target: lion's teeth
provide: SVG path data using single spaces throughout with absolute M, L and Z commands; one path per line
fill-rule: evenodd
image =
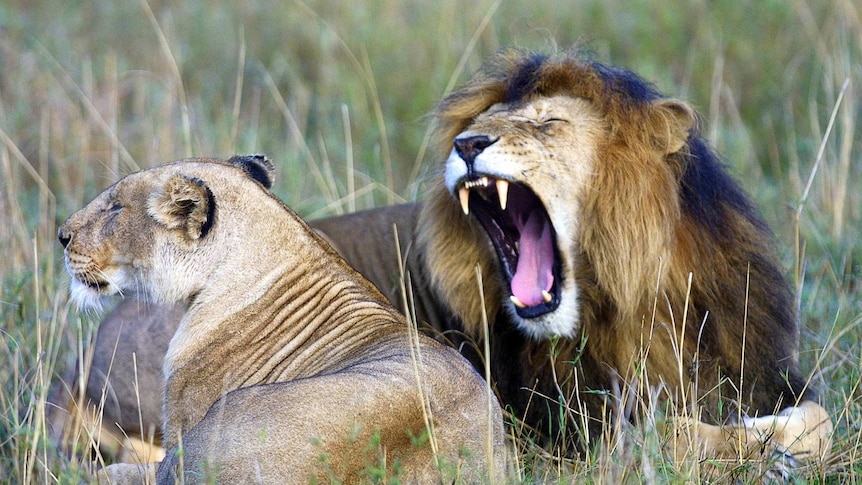
M 512 295 L 509 296 L 510 300 L 513 304 L 519 308 L 526 308 L 527 305 L 526 305 L 522 302 L 516 296 Z
M 498 179 L 496 181 L 496 186 L 498 194 L 501 209 L 505 211 L 506 210 L 509 185 L 509 181 Z
M 476 187 L 487 187 L 489 180 L 487 176 L 484 176 L 480 178 L 475 180 L 469 180 L 463 183 L 465 188 L 470 189 Z
M 465 215 L 469 215 L 469 189 L 466 187 L 461 187 L 459 190 L 459 196 L 461 207 Z
M 542 293 L 543 299 L 545 302 L 546 303 L 550 303 L 552 299 L 552 295 L 547 291 L 546 290 L 542 290 Z

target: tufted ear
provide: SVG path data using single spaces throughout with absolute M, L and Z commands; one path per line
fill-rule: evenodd
M 196 241 L 206 236 L 212 226 L 215 215 L 215 201 L 212 193 L 202 180 L 182 175 L 174 175 L 169 178 L 166 183 L 151 194 L 148 200 L 147 209 L 149 215 L 169 229 L 181 229 L 189 241 Z
M 271 189 L 274 181 L 275 168 L 273 164 L 265 155 L 259 154 L 251 155 L 236 155 L 230 158 L 228 162 L 242 169 L 246 175 L 262 184 L 266 189 Z
M 665 154 L 676 153 L 686 145 L 690 132 L 695 125 L 697 119 L 694 110 L 687 104 L 681 101 L 673 99 L 663 99 L 653 103 L 651 120 L 652 126 L 652 131 L 657 148 Z

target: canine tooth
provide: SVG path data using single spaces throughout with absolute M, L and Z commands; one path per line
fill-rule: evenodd
M 469 215 L 469 189 L 466 187 L 461 187 L 459 190 L 459 196 L 461 207 L 465 215 Z
M 510 295 L 510 300 L 513 304 L 519 308 L 526 308 L 527 305 L 526 305 L 522 302 L 515 296 L 514 295 Z
M 543 299 L 545 302 L 546 303 L 550 303 L 552 299 L 552 295 L 547 291 L 546 290 L 542 290 L 542 293 Z
M 496 180 L 496 186 L 499 198 L 500 206 L 502 210 L 506 210 L 509 185 L 508 181 L 500 179 Z

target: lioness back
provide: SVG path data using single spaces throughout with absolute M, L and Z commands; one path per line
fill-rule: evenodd
M 477 375 L 464 372 L 460 357 L 451 349 L 423 340 L 420 348 L 422 365 L 419 371 L 427 402 L 423 402 L 413 390 L 418 376 L 412 372 L 413 357 L 406 341 L 386 342 L 378 361 L 356 364 L 336 375 L 238 389 L 227 394 L 212 406 L 205 417 L 185 435 L 182 459 L 187 463 L 205 463 L 209 456 L 219 456 L 218 466 L 204 471 L 215 474 L 225 483 L 260 481 L 264 483 L 307 483 L 311 478 L 320 482 L 337 478 L 351 483 L 361 478 L 356 473 L 356 462 L 363 463 L 366 470 L 380 466 L 407 483 L 449 482 L 470 483 L 492 479 L 490 470 L 503 464 L 488 463 L 489 469 L 478 469 L 473 453 L 499 453 L 506 445 L 496 440 L 486 418 L 472 423 L 463 414 L 444 411 L 454 404 L 472 414 L 490 410 L 484 382 Z M 400 423 L 401 428 L 383 428 L 359 424 L 378 411 L 380 399 L 388 402 L 386 412 L 391 421 Z M 160 483 L 173 481 L 180 457 L 170 453 L 159 469 L 158 479 Z M 441 462 L 437 473 L 417 473 L 428 468 L 427 453 L 404 453 L 400 450 L 421 450 L 435 446 Z M 304 476 L 280 463 L 323 462 L 322 471 Z M 333 410 L 326 422 L 295 418 L 319 413 L 322 407 Z M 433 423 L 433 433 L 429 438 L 425 422 L 415 418 L 424 405 Z M 231 409 L 243 409 L 242 413 L 224 412 Z M 310 437 L 297 443 L 296 436 Z M 491 482 L 499 484 L 502 473 Z M 187 473 L 199 471 L 186 466 Z M 282 443 L 294 443 L 289 448 Z

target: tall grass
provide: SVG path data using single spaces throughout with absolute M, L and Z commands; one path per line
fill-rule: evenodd
M 291 1 L 225 2 L 47 1 L 0 4 L 0 325 L 0 481 L 16 483 L 66 483 L 75 477 L 75 461 L 55 460 L 45 435 L 44 410 L 47 385 L 68 364 L 98 318 L 69 309 L 60 249 L 55 242 L 56 226 L 103 188 L 130 171 L 186 156 L 265 152 L 278 163 L 277 194 L 303 215 L 316 217 L 420 197 L 442 154 L 429 142 L 427 114 L 443 94 L 477 67 L 484 56 L 507 44 L 551 51 L 577 42 L 593 51 L 599 60 L 628 67 L 655 81 L 661 90 L 689 101 L 704 115 L 711 140 L 755 198 L 779 236 L 788 274 L 795 281 L 803 327 L 800 357 L 839 423 L 833 459 L 823 467 L 805 471 L 807 479 L 857 482 L 862 434 L 862 250 L 859 245 L 862 222 L 862 138 L 857 129 L 862 78 L 862 9 L 851 0 L 736 3 L 687 0 L 672 6 L 660 1 L 586 0 L 564 4 L 551 0 L 464 3 L 456 0 L 387 2 Z M 519 442 L 519 480 L 541 483 L 560 478 L 593 481 L 647 481 L 704 476 L 697 462 L 673 470 L 658 454 L 656 425 L 625 429 L 627 439 L 576 461 L 548 459 L 536 446 Z

